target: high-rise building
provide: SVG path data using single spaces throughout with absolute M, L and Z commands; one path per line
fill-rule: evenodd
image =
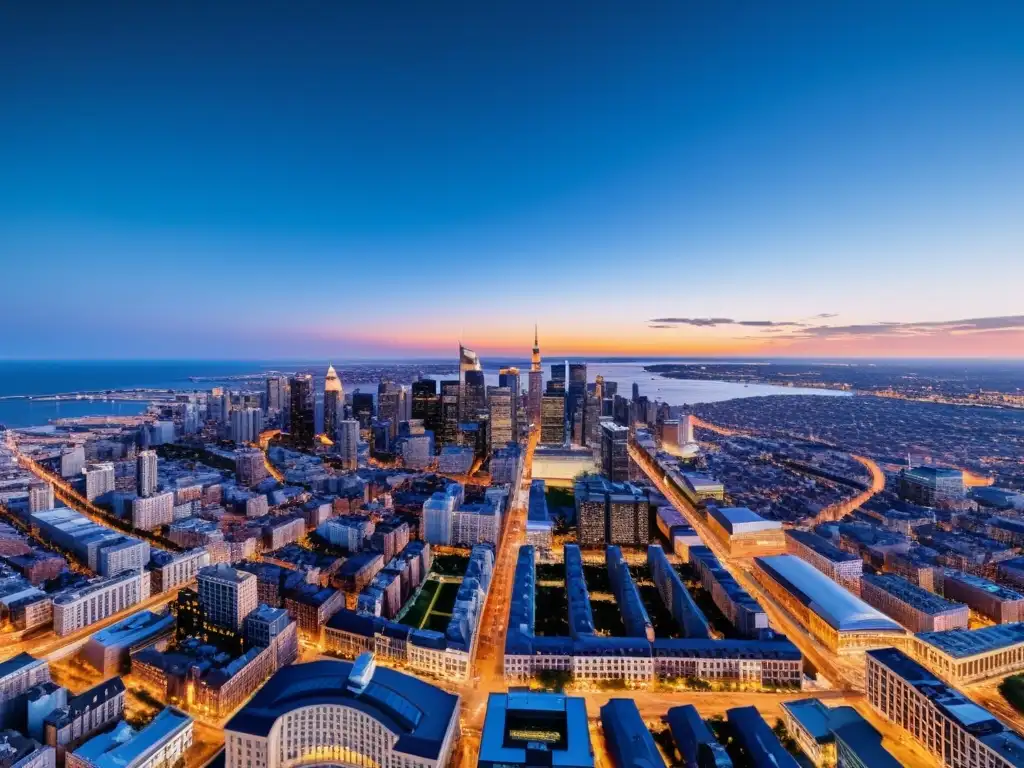
M 83 471 L 86 482 L 86 500 L 92 501 L 109 492 L 115 490 L 115 467 L 113 463 L 106 462 L 88 465 Z
M 230 415 L 231 429 L 231 438 L 236 444 L 257 443 L 263 428 L 263 412 L 257 408 L 240 408 L 232 411 Z
M 543 376 L 537 330 L 535 325 L 535 339 L 532 351 L 528 385 L 528 406 L 527 411 L 530 424 L 540 425 L 541 409 L 541 399 L 543 395 Z
M 315 435 L 314 422 L 314 402 L 312 377 L 307 374 L 298 374 L 289 381 L 290 391 L 290 418 L 289 433 L 291 437 L 292 444 L 296 447 L 307 449 L 312 448 Z
M 465 398 L 463 419 L 463 423 L 478 421 L 482 415 L 487 412 L 487 390 L 484 373 L 477 370 L 470 370 L 465 373 L 463 392 Z
M 596 450 L 600 447 L 601 437 L 601 431 L 600 424 L 603 406 L 604 381 L 602 375 L 597 375 L 593 391 L 587 392 L 584 416 L 584 443 Z
M 426 378 L 413 383 L 411 389 L 411 419 L 422 419 L 425 430 L 433 432 L 436 437 L 441 434 L 441 401 L 438 391 L 438 383 L 436 379 Z
M 459 408 L 459 421 L 464 422 L 476 416 L 476 410 L 471 410 L 465 392 L 466 374 L 470 372 L 482 372 L 482 366 L 478 356 L 474 351 L 464 347 L 460 342 L 459 349 L 459 377 L 460 385 Z
M 343 416 L 344 398 L 343 387 L 333 365 L 329 365 L 325 379 L 324 402 L 324 434 L 332 438 L 335 434 L 338 421 Z
M 256 448 L 240 448 L 235 451 L 236 480 L 239 485 L 249 487 L 262 481 L 268 474 L 265 461 L 265 457 L 262 451 Z
M 53 487 L 50 483 L 43 481 L 35 481 L 29 484 L 29 514 L 54 508 L 54 496 Z
M 386 380 L 379 383 L 377 401 L 377 417 L 379 421 L 389 420 L 389 437 L 392 441 L 397 435 L 398 423 L 403 420 L 405 401 L 405 389 L 400 385 Z
M 540 443 L 555 445 L 561 445 L 565 443 L 565 397 L 564 393 L 549 391 L 541 397 L 541 428 Z
M 583 427 L 587 385 L 587 367 L 585 363 L 567 363 L 568 372 L 567 393 L 567 402 L 566 407 L 575 443 L 580 444 L 585 443 Z
M 358 446 L 360 423 L 354 419 L 343 419 L 338 422 L 334 438 L 334 449 L 338 456 L 343 468 L 350 471 L 357 469 L 358 465 Z
M 257 578 L 254 574 L 235 569 L 225 564 L 218 564 L 200 569 L 197 576 L 199 597 L 205 616 L 212 623 L 239 632 L 243 631 L 245 618 L 257 607 Z
M 516 367 L 500 368 L 499 377 L 499 386 L 509 388 L 511 395 L 512 427 L 512 442 L 518 441 L 521 434 L 521 427 L 519 424 L 519 410 L 521 397 L 520 388 L 520 370 Z M 492 430 L 493 428 L 493 417 L 492 419 Z
M 550 365 L 550 376 L 546 388 L 546 393 L 566 393 L 566 372 L 567 362 L 561 362 Z
M 352 394 L 352 417 L 358 421 L 362 429 L 369 429 L 375 414 L 375 407 L 374 398 L 371 393 L 364 393 L 357 390 Z
M 629 429 L 613 422 L 603 422 L 601 426 L 602 435 L 601 452 L 601 463 L 602 471 L 612 482 L 624 482 L 629 480 L 629 466 L 628 443 Z
M 511 389 L 506 386 L 488 387 L 490 442 L 490 450 L 492 454 L 496 449 L 504 447 L 508 442 L 514 442 L 514 436 L 513 427 L 515 415 L 515 407 Z
M 631 398 L 634 403 L 640 399 L 639 388 L 638 383 L 634 381 L 632 384 L 632 396 Z
M 266 382 L 266 396 L 265 400 L 267 413 L 279 413 L 287 409 L 288 401 L 288 379 L 283 376 L 268 376 Z
M 437 447 L 457 445 L 459 440 L 460 408 L 460 401 L 462 386 L 461 381 L 447 380 L 440 382 L 441 396 L 441 427 L 437 435 Z

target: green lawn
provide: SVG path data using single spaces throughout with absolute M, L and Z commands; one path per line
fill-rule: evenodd
M 461 584 L 456 582 L 444 582 L 440 586 L 437 598 L 433 607 L 432 613 L 448 614 L 450 615 L 454 607 L 456 598 Z
M 1024 712 L 1024 675 L 1013 675 L 1005 678 L 999 685 L 999 691 L 1008 702 L 1019 712 Z
M 426 615 L 433 597 L 440 585 L 440 582 L 433 580 L 428 580 L 423 586 L 415 601 L 403 617 L 401 623 L 416 628 L 420 628 Z
M 434 556 L 432 561 L 431 572 L 441 575 L 459 576 L 463 575 L 469 562 L 469 556 L 446 554 Z
M 595 627 L 598 633 L 606 633 L 616 637 L 624 637 L 626 632 L 617 603 L 612 600 L 592 600 L 591 605 Z
M 435 631 L 442 633 L 446 631 L 448 625 L 451 619 L 451 616 L 436 614 L 438 613 L 431 613 L 426 622 L 424 629 Z

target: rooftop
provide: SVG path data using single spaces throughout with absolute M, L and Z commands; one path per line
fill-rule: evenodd
M 1024 600 L 1024 594 L 996 584 L 982 577 L 953 569 L 945 569 L 944 576 L 945 580 L 955 580 L 986 592 L 1003 601 L 1013 601 Z
M 123 721 L 111 731 L 92 738 L 76 750 L 73 754 L 99 768 L 124 768 L 156 748 L 176 732 L 191 725 L 193 718 L 172 707 L 166 707 L 144 728 L 137 732 Z
M 857 561 L 862 559 L 855 554 L 843 551 L 821 536 L 810 532 L 797 529 L 791 529 L 786 531 L 785 535 L 806 546 L 832 562 L 846 562 Z
M 960 659 L 1024 643 L 1024 622 L 1015 622 L 986 627 L 974 630 L 958 629 L 917 634 L 917 638 L 954 658 Z
M 541 748 L 550 754 L 552 766 L 594 766 L 594 760 L 591 747 L 585 699 L 557 694 L 520 691 L 522 692 L 490 693 L 480 744 L 479 761 L 518 765 L 526 765 L 527 749 Z
M 835 582 L 804 561 L 792 555 L 779 555 L 755 558 L 755 563 L 805 605 L 838 631 L 882 631 L 903 632 L 900 625 Z
M 224 730 L 261 736 L 267 735 L 279 717 L 302 707 L 317 705 L 337 705 L 358 710 L 370 716 L 398 737 L 394 750 L 430 759 L 438 757 L 459 701 L 458 697 L 411 676 L 383 667 L 373 668 L 366 681 L 360 680 L 360 688 L 354 690 L 350 683 L 353 671 L 358 671 L 352 661 L 317 661 L 305 664 L 288 666 L 275 673 L 247 704 L 227 723 Z
M 710 507 L 709 512 L 722 527 L 731 534 L 753 533 L 754 532 L 781 528 L 781 522 L 767 520 L 748 508 L 744 507 Z
M 892 574 L 865 574 L 862 578 L 863 582 L 874 585 L 916 609 L 928 615 L 933 616 L 952 611 L 968 610 L 966 605 L 946 599 L 915 584 L 900 576 Z

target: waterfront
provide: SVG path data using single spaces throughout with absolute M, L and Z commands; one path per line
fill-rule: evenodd
M 96 400 L 32 400 L 27 397 L 61 393 L 118 390 L 141 387 L 157 390 L 207 390 L 213 386 L 223 385 L 238 388 L 257 388 L 252 380 L 236 380 L 241 377 L 276 371 L 314 370 L 322 377 L 327 362 L 267 361 L 154 361 L 146 362 L 96 361 L 0 361 L 0 423 L 9 427 L 41 426 L 56 418 L 114 415 L 120 416 L 137 415 L 145 410 L 145 403 Z M 617 382 L 619 394 L 629 398 L 634 381 L 639 385 L 640 394 L 675 405 L 718 402 L 739 398 L 773 395 L 811 394 L 825 396 L 843 396 L 848 393 L 825 390 L 708 380 L 670 380 L 643 370 L 648 361 L 614 362 L 588 361 L 588 379 L 601 374 L 606 380 Z M 347 370 L 344 362 L 335 363 L 346 392 L 356 389 L 376 391 L 376 380 L 367 381 L 366 371 L 390 367 L 404 369 L 412 379 L 419 367 L 436 365 L 437 361 L 383 362 L 351 361 Z M 498 385 L 497 367 L 487 365 L 485 371 L 487 384 Z M 528 363 L 521 360 L 522 387 L 525 392 Z M 351 370 L 361 370 L 358 382 L 351 380 L 347 374 Z M 454 370 L 449 374 L 431 374 L 440 379 L 458 376 Z M 544 363 L 545 380 L 549 377 L 552 360 Z

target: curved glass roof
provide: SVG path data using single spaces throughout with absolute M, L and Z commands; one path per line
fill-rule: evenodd
M 790 554 L 755 558 L 756 563 L 805 605 L 838 631 L 902 631 L 901 625 L 865 602 L 798 557 Z

